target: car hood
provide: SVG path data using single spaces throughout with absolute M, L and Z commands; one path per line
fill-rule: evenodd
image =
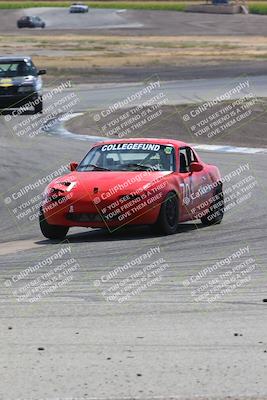
M 79 172 L 75 171 L 52 181 L 49 186 L 51 188 L 57 188 L 62 190 L 62 185 L 66 188 L 72 188 L 76 190 L 84 190 L 89 192 L 87 193 L 92 193 L 96 188 L 99 193 L 107 192 L 114 194 L 129 193 L 138 189 L 143 188 L 144 190 L 152 185 L 157 184 L 158 180 L 172 173 L 168 171 L 129 171 L 125 172 L 119 171 L 101 171 Z

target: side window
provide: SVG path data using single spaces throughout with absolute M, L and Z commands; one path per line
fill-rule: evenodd
M 194 162 L 198 161 L 196 156 L 192 149 L 189 147 L 183 147 L 185 148 L 180 148 L 180 172 L 187 173 L 185 172 L 189 172 L 189 167 L 192 162 Z
M 28 64 L 27 62 L 29 73 L 32 74 L 33 76 L 37 76 L 37 69 L 31 60 Z
M 179 155 L 180 167 L 179 172 L 180 172 L 184 173 L 189 172 L 189 166 L 188 159 L 187 148 L 180 148 Z
M 187 152 L 189 166 L 192 162 L 196 162 L 197 160 L 197 159 L 193 151 L 190 147 L 188 147 L 186 148 Z

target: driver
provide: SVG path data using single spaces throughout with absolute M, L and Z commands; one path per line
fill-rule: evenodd
M 27 65 L 23 62 L 24 63 L 19 63 L 17 67 L 17 76 L 23 76 L 27 75 Z

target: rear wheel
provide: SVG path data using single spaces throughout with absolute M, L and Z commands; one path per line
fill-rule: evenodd
M 62 226 L 49 224 L 46 220 L 43 212 L 42 208 L 40 208 L 39 221 L 40 228 L 42 233 L 46 238 L 51 239 L 64 239 L 68 232 L 69 228 L 69 227 Z
M 44 112 L 43 111 L 43 101 L 41 95 L 38 99 L 38 103 L 34 106 L 34 112 L 35 114 L 40 113 Z
M 203 217 L 201 219 L 202 224 L 206 226 L 217 224 L 221 223 L 222 220 L 224 215 L 224 196 L 222 188 L 222 184 L 220 184 L 216 189 L 214 196 L 213 194 L 213 199 L 209 209 L 209 212 Z
M 177 231 L 179 220 L 179 209 L 177 195 L 173 192 L 169 192 L 166 197 L 164 201 L 161 205 L 159 216 L 157 222 L 153 225 L 151 225 L 151 230 L 155 233 L 163 234 L 168 235 L 173 234 Z

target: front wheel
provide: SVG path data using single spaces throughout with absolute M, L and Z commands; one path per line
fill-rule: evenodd
M 39 223 L 41 231 L 44 236 L 49 239 L 64 239 L 68 232 L 69 228 L 69 227 L 54 225 L 48 223 L 45 218 L 42 208 L 40 209 L 39 218 Z
M 173 192 L 169 192 L 166 197 L 164 201 L 161 205 L 159 216 L 157 222 L 153 225 L 151 225 L 152 232 L 167 235 L 173 234 L 177 231 L 179 220 L 179 209 L 177 195 Z
M 43 101 L 41 96 L 39 97 L 38 98 L 38 102 L 34 107 L 34 112 L 35 114 L 42 113 L 43 111 Z
M 224 196 L 222 188 L 222 184 L 220 184 L 216 190 L 214 195 L 213 195 L 211 204 L 208 212 L 205 216 L 201 218 L 201 221 L 203 225 L 208 226 L 221 223 L 222 220 L 224 215 Z

